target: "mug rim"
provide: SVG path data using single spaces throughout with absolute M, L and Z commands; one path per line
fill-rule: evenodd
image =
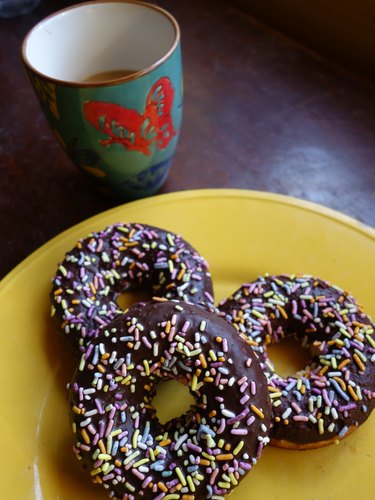
M 170 58 L 175 51 L 180 41 L 180 28 L 178 23 L 174 16 L 165 9 L 161 7 L 142 0 L 89 0 L 91 1 L 82 2 L 68 6 L 52 13 L 42 19 L 31 28 L 24 37 L 21 48 L 21 55 L 23 62 L 27 68 L 41 78 L 49 81 L 55 84 L 63 85 L 69 87 L 79 87 L 83 88 L 96 87 L 101 87 L 111 85 L 117 85 L 131 81 L 150 73 Z M 48 20 L 70 10 L 74 10 L 80 7 L 91 5 L 105 4 L 107 3 L 118 3 L 135 4 L 143 6 L 159 12 L 169 19 L 175 30 L 175 36 L 172 44 L 169 50 L 160 58 L 151 65 L 125 76 L 119 78 L 102 80 L 98 82 L 80 82 L 55 78 L 48 75 L 40 71 L 33 65 L 30 62 L 26 55 L 26 48 L 29 39 L 33 32 Z

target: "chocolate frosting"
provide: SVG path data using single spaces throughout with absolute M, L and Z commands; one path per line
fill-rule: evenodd
M 141 288 L 149 292 L 150 297 L 159 296 L 204 305 L 213 304 L 213 287 L 207 263 L 201 255 L 187 242 L 180 236 L 168 231 L 148 225 L 142 225 L 138 223 L 119 223 L 108 227 L 101 231 L 92 233 L 85 238 L 79 240 L 73 249 L 66 254 L 63 262 L 59 264 L 53 283 L 51 294 L 52 314 L 56 319 L 70 346 L 76 351 L 84 351 L 87 344 L 96 334 L 99 327 L 106 324 L 123 312 L 116 302 L 118 295 L 127 291 Z
M 312 444 L 327 444 L 341 439 L 367 419 L 375 404 L 375 350 L 374 325 L 353 296 L 326 281 L 306 275 L 292 276 L 288 275 L 272 276 L 260 276 L 256 281 L 242 285 L 234 294 L 219 305 L 220 312 L 240 332 L 249 338 L 267 376 L 273 412 L 271 441 L 286 441 L 288 447 Z M 311 360 L 303 371 L 288 377 L 282 377 L 276 373 L 267 353 L 267 345 L 292 335 L 311 352 Z
M 106 487 L 112 498 L 134 499 L 138 497 L 160 499 L 171 493 L 171 498 L 221 498 L 235 487 L 256 462 L 268 440 L 271 410 L 266 378 L 254 353 L 248 343 L 222 318 L 195 305 L 182 302 L 161 300 L 148 303 L 139 303 L 101 329 L 83 354 L 70 388 L 71 415 L 75 434 L 75 452 L 96 482 Z M 188 386 L 196 404 L 185 414 L 163 425 L 158 420 L 152 403 L 159 379 L 176 379 Z

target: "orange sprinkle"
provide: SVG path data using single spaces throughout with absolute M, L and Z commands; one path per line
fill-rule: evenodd
M 102 372 L 100 373 L 105 373 L 106 370 L 105 369 L 102 365 L 98 364 L 97 367 L 98 371 Z
M 56 289 L 54 292 L 54 294 L 55 296 L 59 295 L 63 292 L 62 288 L 58 288 L 60 289 Z
M 323 376 L 326 371 L 328 370 L 328 366 L 326 364 L 320 371 L 318 375 L 319 376 Z
M 71 303 L 76 305 L 79 304 L 80 304 L 80 300 L 78 299 L 73 299 L 71 302 Z
M 209 414 L 208 416 L 211 418 L 216 416 L 217 412 L 216 410 L 212 410 Z
M 159 445 L 163 447 L 164 446 L 166 446 L 170 444 L 171 442 L 171 440 L 170 439 L 166 439 L 166 440 L 161 441 L 160 440 Z
M 350 359 L 347 359 L 343 361 L 338 365 L 338 369 L 340 370 L 348 364 L 350 363 Z M 324 367 L 327 368 L 329 367 Z
M 92 292 L 95 297 L 96 294 L 96 289 L 93 283 L 91 282 L 90 281 L 89 285 Z
M 185 270 L 183 267 L 177 276 L 177 280 L 180 281 L 184 275 L 186 271 Z
M 200 461 L 200 465 L 206 466 L 210 466 L 211 462 L 209 460 L 205 459 L 201 459 Z
M 284 319 L 288 319 L 288 316 L 285 310 L 282 306 L 278 305 L 277 304 L 277 308 L 282 316 L 283 316 Z
M 354 360 L 358 366 L 361 371 L 365 371 L 365 367 L 362 361 L 356 353 L 353 356 Z
M 337 381 L 343 390 L 344 391 L 346 391 L 346 385 L 344 381 L 340 378 L 336 376 L 335 377 L 334 375 L 333 380 Z
M 228 451 L 231 449 L 231 445 L 230 443 L 226 443 L 224 447 L 225 450 Z
M 211 383 L 215 380 L 211 377 L 205 377 L 203 380 L 206 382 Z
M 199 355 L 199 359 L 201 363 L 201 364 L 204 369 L 207 368 L 207 363 L 204 355 L 202 353 L 200 354 Z
M 254 404 L 250 405 L 250 409 L 257 415 L 262 419 L 264 419 L 264 415 L 262 411 L 254 405 L 252 405 Z
M 104 454 L 108 453 L 107 452 L 106 448 L 101 438 L 98 442 L 98 447 L 99 445 L 100 451 Z
M 354 400 L 354 401 L 358 401 L 358 396 L 351 385 L 348 385 L 348 391 L 351 396 Z
M 217 337 L 216 335 L 215 340 L 217 343 L 222 343 L 222 339 L 223 341 L 222 337 L 218 336 Z
M 84 429 L 82 429 L 81 432 L 82 437 L 86 444 L 90 444 L 90 439 L 88 434 L 86 430 Z
M 157 484 L 158 488 L 164 492 L 167 492 L 168 490 L 164 483 L 160 481 Z
M 233 454 L 227 453 L 229 454 L 219 454 L 215 456 L 216 460 L 220 461 L 229 460 L 233 459 Z
M 101 357 L 102 360 L 105 360 L 109 358 L 110 357 L 110 353 L 104 353 Z

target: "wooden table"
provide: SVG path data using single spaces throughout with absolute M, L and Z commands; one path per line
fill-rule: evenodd
M 241 188 L 282 193 L 322 204 L 350 215 L 369 225 L 375 226 L 375 91 L 368 84 L 325 63 L 294 42 L 258 22 L 228 1 L 213 0 L 185 1 L 162 0 L 157 3 L 171 11 L 179 21 L 182 31 L 185 91 L 183 128 L 172 170 L 162 192 L 201 188 Z M 79 171 L 72 165 L 51 133 L 21 66 L 19 51 L 24 35 L 42 17 L 73 2 L 44 0 L 31 15 L 0 21 L 0 229 L 0 279 L 34 250 L 63 230 L 88 217 L 119 204 L 117 200 L 100 197 Z

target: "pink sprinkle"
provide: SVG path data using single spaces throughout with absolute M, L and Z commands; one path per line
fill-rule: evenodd
M 211 484 L 209 485 L 213 485 L 217 476 L 219 472 L 219 468 L 215 468 L 211 475 L 209 483 Z
M 250 398 L 251 397 L 247 394 L 246 394 L 241 398 L 240 403 L 242 405 L 244 405 Z
M 104 436 L 107 437 L 108 437 L 112 430 L 114 424 L 114 420 L 109 420 Z
M 220 434 L 224 432 L 226 425 L 225 419 L 223 417 L 220 422 L 220 425 L 217 431 L 217 434 Z
M 251 381 L 250 385 L 250 389 L 251 395 L 256 395 L 256 391 L 257 387 L 255 382 L 253 381 Z
M 224 338 L 222 342 L 222 348 L 224 353 L 228 352 L 228 344 L 227 339 Z
M 238 435 L 247 435 L 248 433 L 249 432 L 245 429 L 232 429 L 231 432 L 231 434 Z

